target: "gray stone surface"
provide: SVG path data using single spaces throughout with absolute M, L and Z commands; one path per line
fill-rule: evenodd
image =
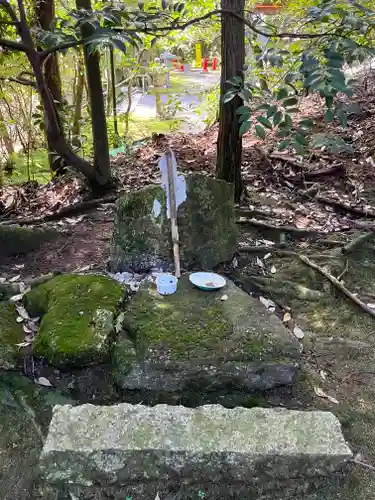
M 291 384 L 297 374 L 300 355 L 300 343 L 275 315 L 269 313 L 261 303 L 244 292 L 228 280 L 225 288 L 217 292 L 204 292 L 191 285 L 188 275 L 184 275 L 179 281 L 177 294 L 170 296 L 160 296 L 152 285 L 148 284 L 131 299 L 126 308 L 124 329 L 118 337 L 112 356 L 115 379 L 122 388 L 160 393 L 165 392 L 183 394 L 200 390 L 221 390 L 225 388 L 234 388 L 245 391 L 270 389 L 276 386 Z M 220 300 L 224 294 L 228 296 L 227 301 Z
M 220 263 L 231 259 L 236 249 L 237 234 L 233 196 L 233 185 L 197 174 L 186 175 L 186 185 L 187 199 L 178 207 L 178 220 L 181 245 L 180 249 L 182 266 L 187 269 L 211 269 Z M 170 222 L 167 216 L 165 191 L 160 186 L 151 186 L 138 191 L 130 193 L 120 199 L 117 204 L 114 232 L 111 246 L 110 265 L 112 271 L 147 271 L 153 268 L 170 269 L 173 263 L 171 251 Z
M 159 405 L 154 407 L 138 405 L 122 404 L 110 407 L 86 405 L 75 407 L 68 405 L 55 407 L 47 438 L 41 456 L 40 465 L 46 481 L 53 484 L 65 483 L 90 486 L 94 481 L 99 484 L 107 481 L 120 484 L 155 481 L 190 482 L 196 483 L 200 481 L 227 483 L 245 482 L 250 485 L 300 478 L 313 478 L 330 474 L 351 457 L 351 452 L 342 435 L 339 421 L 329 412 L 301 412 L 282 409 L 242 408 L 226 409 L 218 405 L 211 405 L 190 409 L 180 406 Z

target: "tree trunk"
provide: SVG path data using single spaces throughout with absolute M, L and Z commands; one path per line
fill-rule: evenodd
M 219 131 L 217 147 L 217 157 L 216 174 L 217 178 L 222 179 L 235 184 L 235 200 L 239 202 L 243 188 L 243 184 L 241 174 L 242 152 L 242 140 L 239 133 L 238 115 L 236 113 L 237 108 L 243 104 L 242 98 L 237 97 L 228 103 L 223 103 L 223 97 L 228 89 L 227 81 L 234 76 L 242 76 L 245 62 L 245 26 L 242 21 L 228 14 L 222 14 L 221 37 L 221 56 L 222 60 L 221 79 L 220 105 L 219 120 Z M 227 10 L 231 10 L 243 16 L 244 14 L 245 0 L 221 0 L 221 8 Z
M 63 98 L 62 93 L 62 89 L 60 73 L 58 63 L 58 58 L 57 54 L 51 54 L 46 60 L 44 66 L 44 75 L 46 83 L 50 91 L 57 109 L 61 112 Z M 54 0 L 35 0 L 35 18 L 38 25 L 44 30 L 49 30 L 53 21 L 55 18 L 55 9 Z M 62 165 L 61 158 L 55 156 L 53 147 L 47 137 L 48 148 L 49 152 L 49 159 L 51 170 L 56 173 L 61 169 Z M 59 125 L 62 133 L 64 133 L 62 124 L 57 113 L 57 117 L 59 120 Z
M 89 47 L 84 46 L 84 53 L 90 104 L 92 117 L 92 126 L 95 170 L 100 177 L 102 185 L 110 183 L 110 164 L 108 136 L 106 122 L 105 107 L 101 77 L 100 68 L 100 56 L 98 51 L 92 52 Z M 93 33 L 94 29 L 88 22 L 82 25 L 81 31 L 83 38 L 89 38 Z M 76 7 L 79 9 L 91 10 L 91 0 L 76 0 Z
M 114 51 L 113 47 L 110 47 L 110 60 L 111 82 L 112 105 L 113 111 L 113 115 L 114 137 L 115 137 L 113 145 L 115 148 L 119 146 L 119 134 L 118 130 L 117 111 L 116 83 L 115 70 Z
M 74 94 L 74 103 L 73 101 L 74 109 L 74 115 L 72 129 L 72 144 L 78 144 L 79 140 L 81 125 L 80 127 L 80 122 L 82 115 L 82 109 L 83 93 L 85 80 L 85 76 L 84 71 L 83 62 L 81 58 L 81 52 L 78 56 L 77 67 L 76 71 L 77 75 L 77 81 Z

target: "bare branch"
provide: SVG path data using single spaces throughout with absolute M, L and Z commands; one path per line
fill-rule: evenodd
M 64 43 L 51 48 L 40 52 L 39 55 L 40 55 L 42 59 L 52 54 L 69 48 L 76 47 L 83 44 L 86 41 L 82 39 L 83 40 L 76 40 L 69 42 Z
M 18 83 L 22 85 L 29 86 L 36 88 L 36 83 L 34 82 L 21 77 L 0 77 L 0 81 L 9 82 L 13 82 Z
M 0 47 L 7 48 L 11 49 L 12 50 L 24 52 L 27 52 L 29 49 L 24 43 L 11 41 L 12 40 L 0 39 Z

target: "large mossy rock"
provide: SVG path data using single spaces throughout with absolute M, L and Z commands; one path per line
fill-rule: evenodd
M 142 289 L 131 299 L 126 308 L 124 328 L 118 339 L 113 352 L 114 373 L 117 383 L 124 389 L 183 393 L 192 389 L 205 390 L 226 387 L 234 387 L 242 390 L 269 389 L 278 385 L 291 384 L 297 372 L 300 347 L 294 336 L 286 329 L 275 315 L 269 314 L 261 303 L 248 295 L 229 281 L 225 289 L 218 292 L 204 292 L 192 287 L 186 274 L 180 280 L 177 293 L 172 296 L 160 296 L 152 285 Z M 228 296 L 228 300 L 220 300 L 224 293 Z
M 4 302 L 0 302 L 0 369 L 15 369 L 19 355 L 19 348 L 16 344 L 21 343 L 24 339 L 24 333 L 21 325 L 16 321 L 17 317 L 17 313 L 14 305 Z
M 33 289 L 25 295 L 25 305 L 29 313 L 34 316 L 42 316 L 40 327 L 34 341 L 34 354 L 45 358 L 52 364 L 59 367 L 67 365 L 82 366 L 94 363 L 107 361 L 109 356 L 111 339 L 114 329 L 114 319 L 120 302 L 124 296 L 124 288 L 118 283 L 104 276 L 92 275 L 61 275 Z
M 15 226 L 0 226 L 0 256 L 5 257 L 27 253 L 37 249 L 44 243 L 56 237 L 60 233 L 52 228 L 25 227 Z
M 181 263 L 185 269 L 211 269 L 222 262 L 228 261 L 235 252 L 237 235 L 233 197 L 233 186 L 226 182 L 208 178 L 201 175 L 193 174 L 186 177 L 186 200 L 178 207 L 178 223 L 179 227 Z M 173 262 L 171 250 L 170 222 L 167 216 L 165 189 L 158 186 L 151 186 L 128 194 L 118 201 L 111 252 L 110 265 L 113 271 L 135 270 L 139 272 L 157 268 L 169 269 Z

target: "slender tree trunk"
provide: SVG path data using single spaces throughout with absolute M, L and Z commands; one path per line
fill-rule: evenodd
M 4 116 L 2 112 L 1 105 L 0 108 L 0 135 L 6 150 L 9 157 L 10 163 L 12 163 L 13 156 L 15 151 L 14 150 L 13 142 L 12 141 L 9 135 L 6 125 L 6 121 Z
M 98 175 L 99 175 L 103 184 L 108 184 L 110 181 L 110 167 L 109 148 L 104 99 L 103 92 L 100 69 L 100 56 L 98 51 L 93 52 L 85 45 L 84 53 L 90 104 L 92 117 L 93 147 L 94 145 L 94 165 Z M 90 37 L 93 33 L 94 29 L 89 23 L 84 23 L 81 30 L 84 38 Z M 91 10 L 91 0 L 76 0 L 76 7 L 79 9 Z
M 44 61 L 44 75 L 46 83 L 50 91 L 57 109 L 61 112 L 63 99 L 62 92 L 62 87 L 57 54 L 52 54 Z M 38 25 L 45 30 L 49 30 L 53 21 L 55 18 L 55 7 L 54 0 L 35 0 L 35 18 Z M 56 156 L 53 148 L 47 136 L 47 141 L 49 153 L 49 159 L 51 170 L 54 172 L 58 172 L 61 168 L 61 158 Z M 61 132 L 64 133 L 63 126 L 58 114 L 57 115 Z
M 242 140 L 239 134 L 239 130 L 238 117 L 236 113 L 237 108 L 243 104 L 242 98 L 237 97 L 228 103 L 223 103 L 223 98 L 228 88 L 227 80 L 235 76 L 242 76 L 245 62 L 245 27 L 242 21 L 227 14 L 222 14 L 221 41 L 221 54 L 222 58 L 221 81 L 221 93 L 219 119 L 219 131 L 217 147 L 217 157 L 216 174 L 218 178 L 235 183 L 235 200 L 239 202 L 243 188 L 241 173 L 242 151 Z M 243 16 L 244 14 L 245 0 L 221 0 L 221 8 L 227 10 L 231 10 Z
M 110 47 L 110 59 L 111 81 L 111 89 L 112 99 L 113 117 L 113 121 L 115 140 L 113 146 L 118 148 L 119 142 L 118 122 L 117 119 L 117 109 L 116 86 L 115 68 L 114 55 L 114 51 L 113 47 Z
M 74 114 L 72 130 L 72 139 L 74 145 L 75 141 L 78 145 L 78 139 L 80 135 L 80 128 L 81 130 L 80 122 L 82 115 L 82 106 L 85 77 L 83 63 L 81 56 L 79 53 L 76 70 L 77 76 L 77 80 L 74 95 L 74 103 L 73 101 L 74 109 Z

